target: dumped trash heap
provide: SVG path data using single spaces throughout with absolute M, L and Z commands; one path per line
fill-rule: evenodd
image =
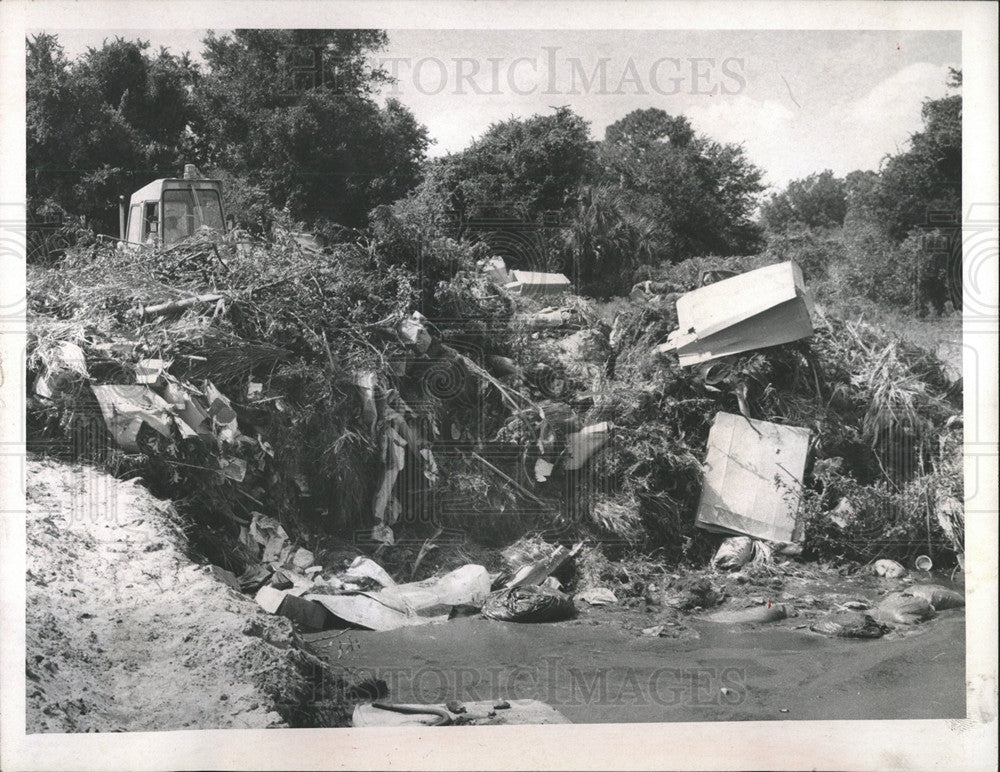
M 566 276 L 513 270 L 478 246 L 436 238 L 418 250 L 397 231 L 317 248 L 292 238 L 264 243 L 214 243 L 196 238 L 167 249 L 122 250 L 98 244 L 70 250 L 58 269 L 29 267 L 29 447 L 102 464 L 120 476 L 141 477 L 155 494 L 172 498 L 189 522 L 193 544 L 228 583 L 308 629 L 347 625 L 379 630 L 446 619 L 469 610 L 502 619 L 565 618 L 575 613 L 570 593 L 589 604 L 614 603 L 615 590 L 581 586 L 565 568 L 595 545 L 615 560 L 631 552 L 705 565 L 726 535 L 746 540 L 715 557 L 719 568 L 772 553 L 862 562 L 891 557 L 908 563 L 921 552 L 942 564 L 962 553 L 961 393 L 935 357 L 860 325 L 827 318 L 813 306 L 799 270 L 790 263 L 729 275 L 721 260 L 699 289 L 692 265 L 673 266 L 662 281 L 645 282 L 617 312 L 570 293 Z M 527 534 L 541 534 L 533 549 L 498 552 Z

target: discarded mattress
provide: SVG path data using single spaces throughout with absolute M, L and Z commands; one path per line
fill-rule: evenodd
M 768 541 L 791 542 L 800 540 L 796 518 L 810 435 L 808 429 L 749 419 L 739 415 L 720 412 L 716 416 L 709 435 L 702 493 L 695 524 L 707 530 L 750 536 Z
M 398 705 L 379 707 L 375 704 L 366 703 L 355 706 L 352 717 L 352 727 L 395 727 L 440 725 L 444 713 L 450 717 L 449 722 L 473 725 L 490 725 L 565 724 L 572 723 L 563 714 L 545 703 L 531 699 L 510 699 L 500 703 L 495 700 L 487 700 L 462 703 L 463 713 L 452 712 L 447 705 Z M 497 704 L 506 704 L 506 708 L 497 708 Z
M 708 285 L 687 293 L 676 300 L 679 327 L 656 350 L 658 354 L 676 349 L 682 367 L 729 355 L 790 342 L 810 336 L 813 332 L 813 306 L 800 269 L 793 261 L 768 266 Z
M 513 281 L 505 285 L 508 290 L 527 296 L 541 296 L 557 294 L 571 290 L 571 282 L 564 274 L 539 272 L 519 270 L 509 271 Z

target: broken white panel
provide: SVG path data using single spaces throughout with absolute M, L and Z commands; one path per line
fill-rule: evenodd
M 810 437 L 809 429 L 744 418 L 743 416 L 720 412 L 716 415 L 709 437 L 702 492 L 695 524 L 707 530 L 747 536 L 775 542 L 794 542 L 800 539 L 796 521 Z
M 786 343 L 810 336 L 813 332 L 813 304 L 799 267 L 791 261 L 760 268 L 689 292 L 677 299 L 678 329 L 668 336 L 668 341 L 655 348 L 658 354 L 676 349 L 681 366 L 689 366 L 716 358 Z
M 567 436 L 567 457 L 564 465 L 567 470 L 575 470 L 581 468 L 593 454 L 606 444 L 610 437 L 613 426 L 613 422 L 602 422 L 586 427 L 579 432 L 572 433 Z
M 419 311 L 413 311 L 410 317 L 403 319 L 400 323 L 398 329 L 400 337 L 406 342 L 414 347 L 419 353 L 425 353 L 432 343 L 432 338 L 426 328 L 426 319 Z
M 500 284 L 507 284 L 510 280 L 510 275 L 505 262 L 502 257 L 494 256 L 484 261 L 483 267 L 483 273 L 492 280 Z
M 135 365 L 135 375 L 137 384 L 154 385 L 162 383 L 166 372 L 172 363 L 161 359 L 142 359 Z
M 518 270 L 514 270 L 509 273 L 513 279 L 506 287 L 525 296 L 541 296 L 557 294 L 571 290 L 571 281 L 563 274 Z

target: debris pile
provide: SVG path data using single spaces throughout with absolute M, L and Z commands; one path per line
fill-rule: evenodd
M 573 613 L 572 591 L 587 605 L 613 603 L 637 591 L 623 584 L 583 586 L 562 569 L 587 540 L 616 550 L 658 549 L 663 559 L 708 562 L 722 535 L 745 539 L 714 560 L 721 569 L 768 565 L 774 552 L 866 561 L 961 552 L 960 395 L 936 359 L 862 326 L 828 319 L 812 305 L 798 268 L 789 262 L 734 276 L 677 266 L 663 282 L 646 282 L 612 321 L 598 303 L 570 295 L 567 277 L 513 269 L 476 247 L 436 238 L 417 251 L 427 272 L 447 263 L 446 277 L 429 288 L 406 261 L 414 247 L 397 235 L 316 248 L 289 237 L 270 243 L 217 244 L 196 238 L 166 249 L 119 250 L 98 244 L 68 253 L 59 270 L 29 267 L 30 377 L 29 432 L 34 448 L 91 459 L 123 475 L 140 476 L 156 494 L 173 498 L 196 534 L 195 544 L 232 585 L 309 630 L 345 624 L 377 630 L 447 619 L 465 608 L 486 608 L 487 616 L 565 618 Z M 497 548 L 527 533 L 546 533 L 544 546 L 506 552 L 507 571 L 494 575 L 479 561 L 445 559 L 453 536 Z M 714 587 L 674 591 L 679 608 L 714 606 L 722 596 Z

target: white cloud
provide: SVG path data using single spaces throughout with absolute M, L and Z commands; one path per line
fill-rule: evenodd
M 782 103 L 772 99 L 755 99 L 743 94 L 731 97 L 713 98 L 689 107 L 686 111 L 695 129 L 717 141 L 731 143 L 742 143 L 750 160 L 767 171 L 767 180 L 776 183 L 784 181 L 790 172 L 789 156 L 794 144 L 789 140 L 796 130 L 797 114 Z
M 831 110 L 831 119 L 848 141 L 842 144 L 843 164 L 852 168 L 876 169 L 885 154 L 898 152 L 904 149 L 911 134 L 922 129 L 921 109 L 925 100 L 942 98 L 947 92 L 948 66 L 921 62 L 909 65 L 886 78 L 857 98 L 834 105 Z

